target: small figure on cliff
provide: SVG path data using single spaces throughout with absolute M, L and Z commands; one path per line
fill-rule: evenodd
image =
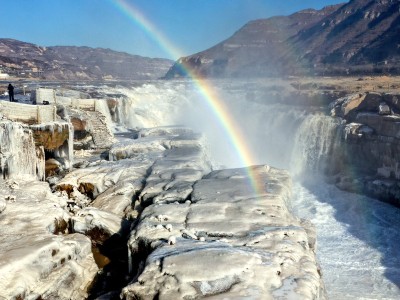
M 10 82 L 8 86 L 9 101 L 12 102 L 14 101 L 14 88 Z

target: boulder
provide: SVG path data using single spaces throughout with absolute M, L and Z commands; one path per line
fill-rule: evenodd
M 382 95 L 378 93 L 360 93 L 358 94 L 354 94 L 341 98 L 337 100 L 331 104 L 331 114 L 334 116 L 341 117 L 349 121 L 352 121 L 358 112 L 370 112 L 379 113 L 379 106 L 382 101 Z

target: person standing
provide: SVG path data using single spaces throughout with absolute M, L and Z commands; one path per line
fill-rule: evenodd
M 9 101 L 12 102 L 14 101 L 14 88 L 10 82 L 8 86 Z

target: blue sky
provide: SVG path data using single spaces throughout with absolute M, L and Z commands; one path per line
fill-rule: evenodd
M 55 46 L 59 45 L 101 47 L 149 57 L 163 57 L 173 59 L 177 59 L 171 52 L 165 49 L 149 32 L 145 30 L 131 17 L 118 8 L 117 0 L 1 0 L 0 38 L 11 38 L 44 46 Z M 206 49 L 226 39 L 246 23 L 251 20 L 278 15 L 287 15 L 302 9 L 309 8 L 319 9 L 327 5 L 345 2 L 347 0 L 282 0 L 278 1 L 274 0 L 124 0 L 143 14 L 179 51 L 183 55 L 189 55 Z

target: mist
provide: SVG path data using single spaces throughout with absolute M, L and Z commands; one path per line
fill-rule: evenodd
M 244 135 L 244 140 L 240 141 L 249 149 L 252 155 L 252 161 L 256 164 L 266 164 L 279 168 L 291 170 L 293 174 L 297 174 L 310 167 L 316 168 L 329 150 L 332 136 L 336 125 L 332 118 L 324 116 L 322 112 L 310 113 L 305 107 L 285 105 L 275 102 L 262 86 L 259 91 L 255 85 L 248 86 L 240 82 L 226 81 L 219 81 L 213 88 L 216 92 L 219 100 L 227 107 L 229 114 L 241 129 Z M 238 134 L 226 130 L 217 112 L 213 110 L 197 86 L 189 81 L 179 82 L 159 82 L 154 85 L 145 85 L 131 89 L 120 89 L 119 91 L 127 95 L 120 110 L 121 120 L 128 128 L 179 125 L 187 126 L 200 133 L 204 134 L 210 152 L 210 156 L 216 167 L 245 167 L 244 163 L 231 139 L 230 134 Z
M 265 164 L 289 170 L 294 181 L 293 185 L 292 210 L 298 217 L 310 219 L 316 225 L 318 245 L 317 256 L 321 265 L 328 294 L 335 299 L 383 298 L 396 299 L 400 296 L 400 291 L 397 284 L 400 279 L 397 263 L 400 259 L 399 246 L 398 222 L 387 222 L 382 226 L 383 220 L 399 220 L 399 213 L 389 205 L 367 197 L 342 191 L 333 185 L 322 181 L 323 175 L 333 170 L 337 163 L 336 150 L 341 147 L 339 133 L 340 121 L 327 115 L 322 108 L 278 103 L 279 96 L 273 100 L 266 86 L 230 80 L 232 81 L 216 81 L 214 87 L 220 101 L 229 109 L 229 113 L 242 129 L 245 136 L 243 141 L 253 154 L 253 161 L 257 164 Z M 180 125 L 187 126 L 204 135 L 209 154 L 215 169 L 239 167 L 245 166 L 219 119 L 197 87 L 189 81 L 180 81 L 156 82 L 129 89 L 120 87 L 117 92 L 124 94 L 126 98 L 120 99 L 119 118 L 122 124 L 128 128 Z

